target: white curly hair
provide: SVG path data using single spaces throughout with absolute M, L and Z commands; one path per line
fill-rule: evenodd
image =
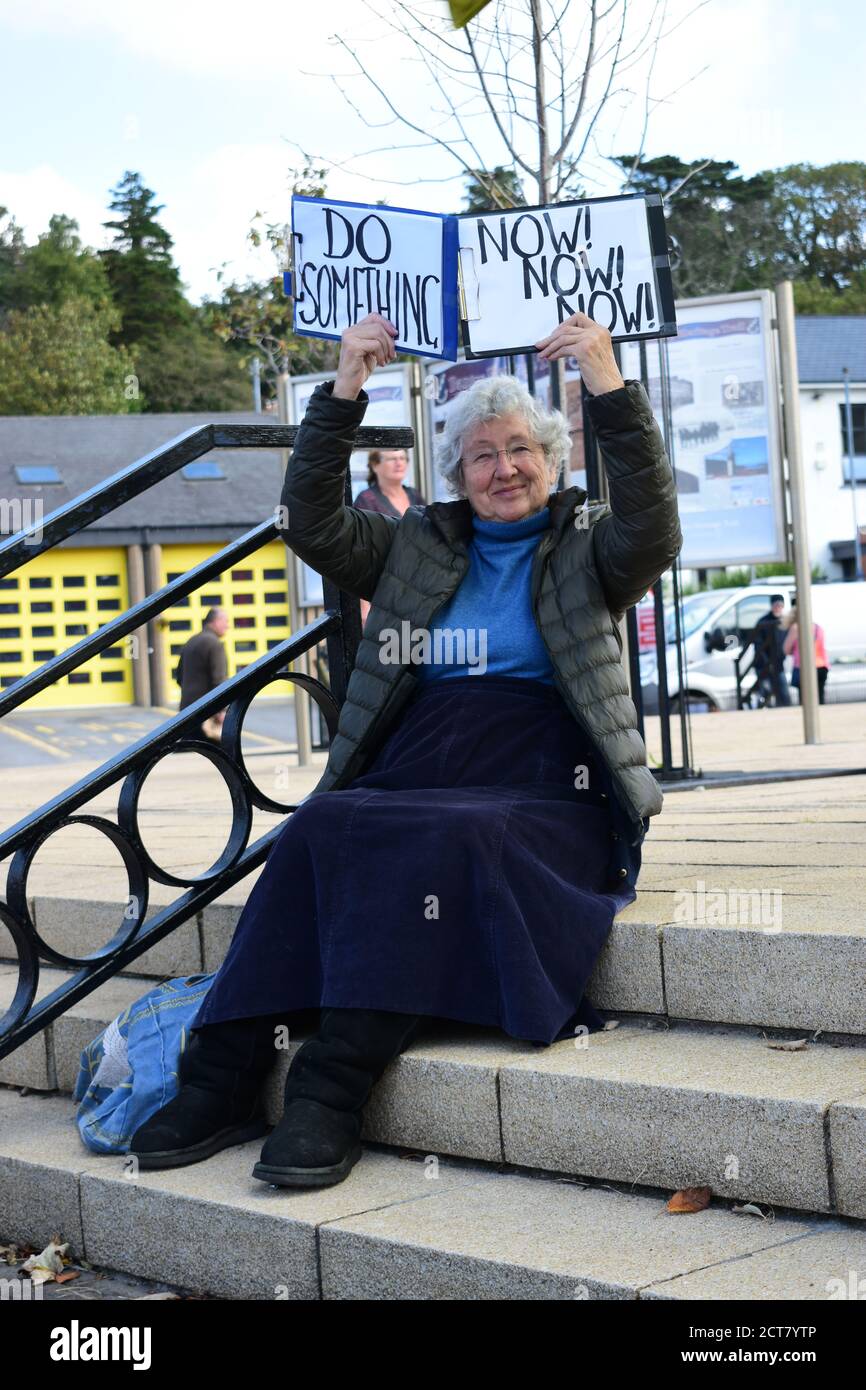
M 462 470 L 463 441 L 476 425 L 506 414 L 517 413 L 526 420 L 532 438 L 544 448 L 551 484 L 555 483 L 561 466 L 570 458 L 571 440 L 567 421 L 561 411 L 545 409 L 520 380 L 513 376 L 497 375 L 478 380 L 458 397 L 446 420 L 445 427 L 438 440 L 437 449 L 438 468 L 449 492 L 456 496 L 465 495 Z

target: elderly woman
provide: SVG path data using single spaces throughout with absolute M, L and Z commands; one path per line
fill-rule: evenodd
M 429 1016 L 497 1027 L 513 1037 L 540 1045 L 603 1025 L 584 990 L 617 911 L 634 898 L 642 837 L 662 798 L 646 759 L 624 673 L 618 622 L 674 559 L 682 543 L 672 473 L 644 388 L 618 373 L 608 332 L 578 313 L 536 346 L 542 358 L 577 357 L 607 472 L 611 506 L 588 505 L 581 489 L 552 490 L 571 448 L 565 419 L 542 408 L 512 377 L 482 379 L 456 401 L 441 439 L 441 468 L 457 500 L 410 508 L 398 519 L 344 506 L 344 483 L 355 430 L 365 415 L 367 376 L 394 358 L 394 327 L 375 314 L 344 333 L 336 379 L 317 387 L 306 412 L 283 488 L 286 542 L 302 559 L 371 606 L 323 778 L 276 838 L 181 1058 L 179 1094 L 134 1134 L 131 1147 L 144 1168 L 188 1163 L 266 1132 L 259 1087 L 275 1056 L 275 1023 L 290 1022 L 299 1010 L 320 1008 L 318 1031 L 297 1050 L 288 1071 L 283 1119 L 268 1136 L 252 1175 L 279 1186 L 322 1186 L 343 1180 L 359 1158 L 363 1108 L 374 1083 Z

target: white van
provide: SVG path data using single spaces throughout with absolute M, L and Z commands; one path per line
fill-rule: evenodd
M 682 605 L 682 627 L 684 639 L 684 696 L 694 712 L 737 708 L 737 690 L 734 660 L 750 644 L 755 625 L 769 610 L 772 594 L 783 594 L 786 615 L 797 590 L 792 577 L 777 577 L 748 586 L 707 591 L 686 597 Z M 848 699 L 866 699 L 866 582 L 835 582 L 812 585 L 813 620 L 823 627 L 831 669 L 825 696 L 827 703 Z M 654 649 L 640 655 L 642 692 L 646 714 L 658 711 L 658 667 Z M 669 694 L 676 709 L 680 695 L 675 642 L 675 621 L 672 605 L 665 610 Z M 746 690 L 755 682 L 752 671 L 743 679 Z M 749 664 L 748 658 L 741 664 L 743 672 Z

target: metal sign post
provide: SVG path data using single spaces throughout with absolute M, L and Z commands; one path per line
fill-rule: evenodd
M 311 740 L 309 696 L 297 685 L 293 685 L 293 700 L 295 715 L 299 767 L 310 766 L 312 749 Z M 294 554 L 287 550 L 286 559 L 290 631 L 295 634 L 301 625 L 297 591 L 295 559 Z M 287 425 L 290 421 L 288 394 L 290 387 L 290 376 L 281 372 L 277 384 L 278 409 L 280 422 Z M 307 654 L 305 653 L 289 667 L 306 674 L 309 668 Z M 288 462 L 288 450 L 281 450 L 281 468 L 284 476 Z
M 799 395 L 793 290 L 793 283 L 787 279 L 777 286 L 775 292 L 783 393 L 783 416 L 791 505 L 794 566 L 797 594 L 797 619 L 800 662 L 800 689 L 805 743 L 814 744 L 820 742 L 817 678 L 813 633 L 810 560 L 809 556 L 800 426 Z

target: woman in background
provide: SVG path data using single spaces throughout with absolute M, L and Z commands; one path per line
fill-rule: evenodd
M 368 487 L 359 494 L 353 504 L 357 508 L 391 516 L 399 520 L 410 505 L 425 505 L 425 499 L 420 491 L 404 483 L 408 467 L 408 457 L 404 449 L 370 451 L 368 459 Z
M 371 450 L 368 457 L 368 486 L 355 499 L 353 505 L 360 509 L 390 516 L 398 520 L 412 504 L 426 505 L 423 493 L 403 482 L 408 470 L 408 456 L 404 449 L 389 450 Z M 370 606 L 368 600 L 360 599 L 362 626 L 366 621 Z
M 793 667 L 791 682 L 792 687 L 799 690 L 800 686 L 800 659 L 796 599 L 793 599 L 788 624 L 788 628 L 783 645 L 784 655 L 792 655 Z M 830 664 L 826 649 L 824 629 L 818 624 L 813 622 L 813 635 L 818 686 L 818 696 L 820 705 L 825 703 L 825 687 L 828 676 Z

